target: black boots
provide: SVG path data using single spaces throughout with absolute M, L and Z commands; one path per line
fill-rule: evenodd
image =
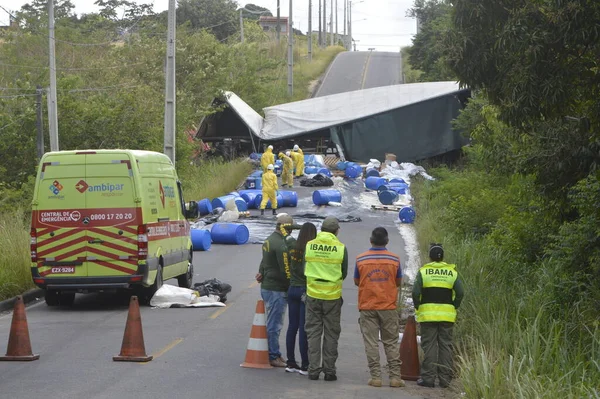
M 277 213 L 275 209 L 272 210 L 273 215 L 277 215 Z
M 261 216 L 264 216 L 264 209 L 261 209 Z

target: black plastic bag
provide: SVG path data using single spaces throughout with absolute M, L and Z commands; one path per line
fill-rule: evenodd
M 215 278 L 207 280 L 203 282 L 194 284 L 194 290 L 198 291 L 201 296 L 215 295 L 219 297 L 219 302 L 225 303 L 227 299 L 227 295 L 232 289 L 231 285 L 223 282 Z

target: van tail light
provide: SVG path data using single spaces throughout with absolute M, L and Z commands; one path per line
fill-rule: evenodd
M 37 232 L 36 230 L 33 226 L 30 231 L 30 251 L 31 261 L 33 262 L 37 262 Z
M 147 225 L 143 224 L 138 226 L 137 230 L 138 254 L 138 260 L 146 260 L 148 255 L 148 238 Z

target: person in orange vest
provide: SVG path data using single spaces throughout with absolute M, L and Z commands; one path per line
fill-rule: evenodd
M 424 352 L 424 357 L 421 367 L 421 378 L 416 383 L 421 386 L 434 388 L 436 377 L 438 377 L 440 387 L 445 388 L 449 386 L 453 376 L 453 358 L 452 335 L 458 309 L 464 297 L 464 289 L 455 265 L 444 262 L 444 252 L 441 244 L 431 244 L 429 252 L 430 262 L 421 267 L 416 277 L 412 292 L 412 297 L 421 331 L 421 345 Z
M 400 362 L 399 327 L 399 316 L 397 310 L 398 287 L 402 285 L 402 272 L 399 256 L 387 250 L 386 246 L 389 242 L 388 231 L 382 227 L 377 227 L 372 231 L 370 239 L 371 249 L 357 256 L 354 277 L 354 282 L 358 289 L 358 305 L 360 313 L 359 324 L 363 337 L 367 359 L 371 377 L 367 384 L 374 387 L 382 387 L 381 369 L 379 349 L 379 334 L 384 348 L 388 364 L 390 383 L 390 387 L 404 387 L 405 383 L 401 378 Z

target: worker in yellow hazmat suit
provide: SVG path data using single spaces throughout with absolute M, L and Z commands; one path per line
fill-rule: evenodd
M 269 145 L 267 149 L 263 154 L 261 158 L 261 165 L 264 174 L 267 170 L 267 166 L 270 164 L 274 166 L 275 160 L 273 152 L 273 146 Z
M 282 187 L 288 187 L 293 188 L 293 162 L 290 156 L 291 154 L 289 150 L 285 154 L 281 152 L 277 156 L 283 161 L 282 180 Z
M 296 164 L 296 168 L 295 177 L 299 177 L 304 175 L 304 156 L 303 152 L 298 145 L 294 145 L 293 149 L 294 153 L 300 155 L 296 157 L 297 160 Z
M 291 151 L 290 156 L 293 162 L 293 169 L 296 176 L 297 176 L 299 165 L 303 160 L 303 156 L 296 152 L 292 152 Z
M 262 180 L 262 200 L 260 205 L 261 215 L 264 215 L 264 211 L 270 199 L 271 207 L 273 211 L 273 215 L 277 215 L 276 208 L 277 210 L 277 192 L 278 188 L 277 177 L 274 172 L 274 164 L 268 164 L 265 173 L 263 173 Z

